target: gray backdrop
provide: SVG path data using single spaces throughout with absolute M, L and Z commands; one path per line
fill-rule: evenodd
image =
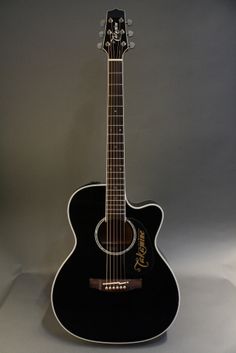
M 106 55 L 96 49 L 100 21 L 106 10 L 116 7 L 125 9 L 134 22 L 136 48 L 125 55 L 125 100 L 127 191 L 130 201 L 136 202 L 148 199 L 155 199 L 165 210 L 165 220 L 157 242 L 179 279 L 182 299 L 179 316 L 165 338 L 146 345 L 122 347 L 122 351 L 189 353 L 236 353 L 236 258 L 235 221 L 236 199 L 235 187 L 236 167 L 235 159 L 236 65 L 236 3 L 232 0 L 215 0 L 85 1 L 62 0 L 12 1 L 2 0 L 0 4 L 0 75 L 1 171 L 0 326 L 0 351 L 6 353 L 114 352 L 120 348 L 86 344 L 70 337 L 59 326 L 52 315 L 49 298 L 53 275 L 72 247 L 73 239 L 66 217 L 67 199 L 76 188 L 92 180 L 105 180 Z

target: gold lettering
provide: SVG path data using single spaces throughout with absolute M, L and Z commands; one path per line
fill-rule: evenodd
M 145 256 L 147 252 L 147 248 L 145 242 L 145 235 L 144 231 L 139 229 L 138 234 L 138 251 L 136 254 L 136 261 L 134 267 L 134 268 L 137 272 L 141 272 L 142 269 L 145 268 L 149 267 L 149 263 L 150 262 L 146 261 Z

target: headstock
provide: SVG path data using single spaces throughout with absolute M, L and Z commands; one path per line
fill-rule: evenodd
M 116 9 L 107 12 L 106 20 L 101 20 L 101 26 L 104 27 L 104 30 L 99 32 L 99 36 L 103 38 L 103 41 L 97 45 L 99 49 L 103 49 L 108 55 L 109 59 L 122 59 L 123 54 L 130 48 L 133 48 L 135 44 L 129 41 L 128 37 L 133 36 L 133 31 L 127 31 L 127 25 L 132 25 L 132 20 L 126 20 L 124 11 Z

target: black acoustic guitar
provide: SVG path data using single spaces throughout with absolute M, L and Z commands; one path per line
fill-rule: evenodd
M 156 238 L 163 220 L 163 212 L 160 206 L 153 202 L 147 202 L 136 205 L 131 204 L 126 197 L 125 180 L 125 162 L 123 60 L 124 54 L 132 46 L 127 37 L 133 33 L 126 30 L 127 26 L 131 21 L 126 22 L 125 12 L 116 9 L 108 12 L 104 25 L 103 42 L 101 46 L 107 54 L 108 61 L 107 130 L 106 184 L 89 184 L 80 188 L 71 196 L 68 206 L 68 214 L 69 222 L 75 238 L 74 248 L 59 269 L 53 283 L 51 295 L 52 306 L 56 317 L 63 328 L 71 334 L 85 340 L 102 343 L 119 344 L 136 343 L 149 340 L 161 335 L 168 329 L 176 317 L 179 307 L 179 291 L 177 281 L 170 267 L 156 246 Z

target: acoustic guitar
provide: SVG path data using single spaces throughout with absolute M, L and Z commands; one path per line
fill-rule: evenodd
M 126 195 L 125 168 L 124 105 L 124 88 L 123 69 L 124 53 L 135 44 L 129 43 L 129 37 L 134 33 L 127 30 L 127 26 L 131 24 L 131 20 L 126 21 L 125 12 L 115 9 L 107 12 L 106 20 L 104 21 L 103 40 L 100 46 L 107 54 L 107 136 L 106 165 L 106 184 L 94 183 L 83 186 L 73 193 L 68 204 L 68 217 L 75 241 L 73 249 L 59 269 L 52 284 L 51 299 L 53 311 L 61 326 L 68 332 L 74 336 L 88 341 L 111 344 L 127 344 L 148 341 L 165 333 L 176 317 L 179 307 L 179 288 L 174 274 L 166 260 L 160 252 L 156 244 L 156 239 L 163 220 L 163 209 L 154 202 L 146 202 L 134 205 L 129 202 Z

